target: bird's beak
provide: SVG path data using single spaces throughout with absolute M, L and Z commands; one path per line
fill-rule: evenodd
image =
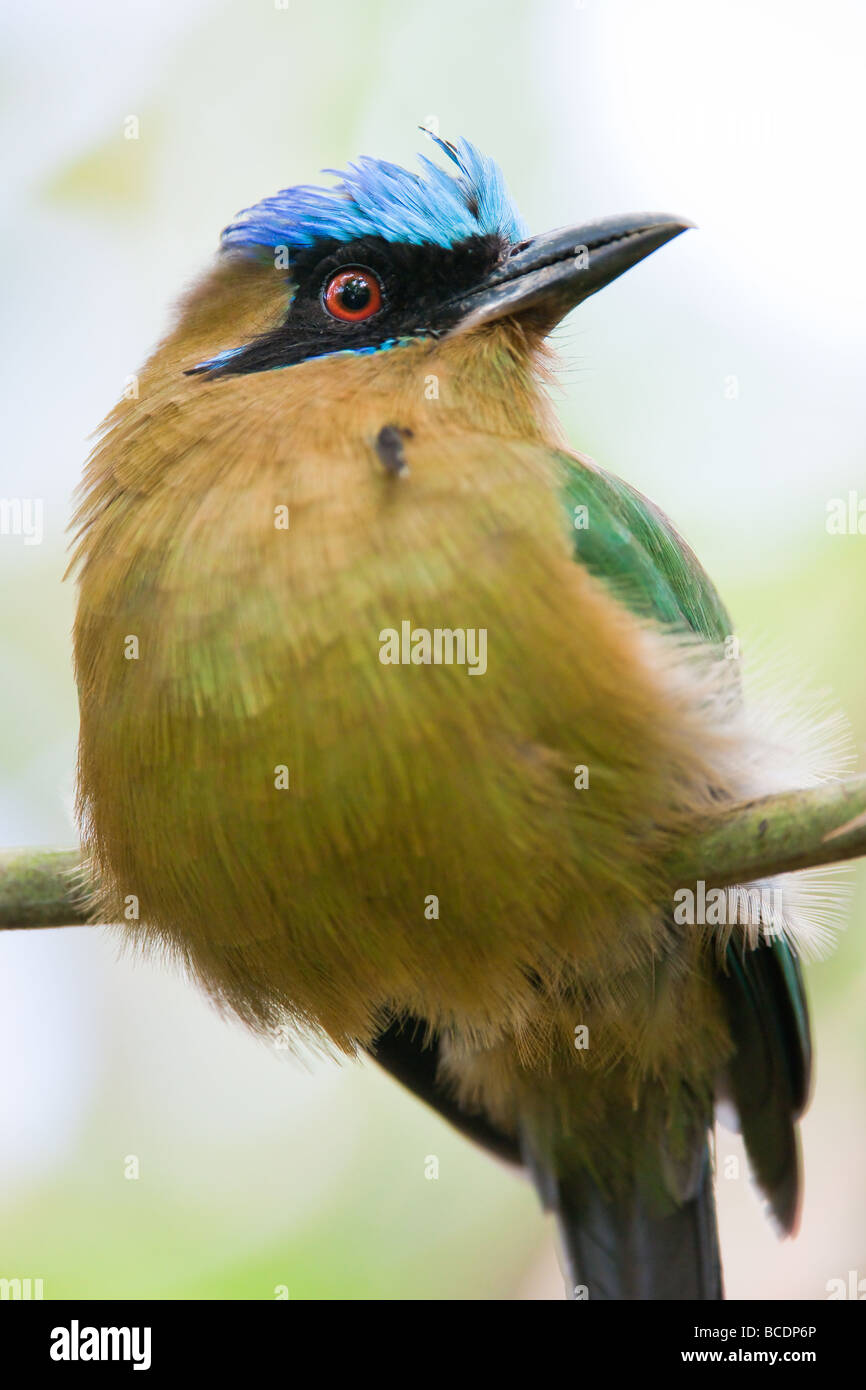
M 667 242 L 695 224 L 664 214 L 643 213 L 604 219 L 538 236 L 513 247 L 503 262 L 475 289 L 464 294 L 452 306 L 456 319 L 452 332 L 462 332 L 504 317 L 514 316 L 531 322 L 539 331 L 548 332 L 575 306 L 604 287 Z

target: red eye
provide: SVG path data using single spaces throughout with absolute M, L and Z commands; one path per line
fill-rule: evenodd
M 353 266 L 338 271 L 326 282 L 322 297 L 325 308 L 335 317 L 343 321 L 356 322 L 369 318 L 381 308 L 382 302 L 381 284 L 373 272 L 361 266 Z

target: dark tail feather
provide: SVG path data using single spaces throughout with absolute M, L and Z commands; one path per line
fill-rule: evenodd
M 554 1200 L 567 1264 L 568 1296 L 593 1300 L 721 1300 L 723 1295 L 711 1167 L 707 1151 L 699 1184 L 691 1197 L 662 1215 L 654 1213 L 636 1188 L 630 1196 L 611 1203 L 586 1176 L 565 1188 L 560 1182 Z
M 782 938 L 747 952 L 728 946 L 727 958 L 728 974 L 720 976 L 720 989 L 726 1008 L 736 1051 L 729 1065 L 727 1090 L 738 1112 L 744 1141 L 757 1181 L 767 1197 L 783 1234 L 791 1233 L 797 1226 L 801 1185 L 799 1142 L 796 1121 L 808 1101 L 811 1064 L 811 1046 L 805 997 L 799 965 Z

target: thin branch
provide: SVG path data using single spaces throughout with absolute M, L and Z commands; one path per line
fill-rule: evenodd
M 702 880 L 714 888 L 749 882 L 779 874 L 845 861 L 866 855 L 866 775 L 802 790 L 782 793 L 725 808 L 718 815 L 695 826 L 694 833 L 679 842 L 666 863 L 671 882 L 680 885 Z
M 25 849 L 0 851 L 0 928 L 36 928 L 86 924 L 88 920 L 83 891 L 81 857 L 77 851 Z
M 722 887 L 866 856 L 866 775 L 805 790 L 784 793 L 726 807 L 716 815 L 695 826 L 687 838 L 681 839 L 665 861 L 665 876 L 673 888 L 702 880 L 710 887 Z M 77 851 L 27 850 L 0 851 L 0 929 L 51 927 L 86 924 L 88 920 L 81 862 Z

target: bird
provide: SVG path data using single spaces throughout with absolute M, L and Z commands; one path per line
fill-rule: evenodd
M 224 1012 L 266 1037 L 282 1029 L 339 1058 L 371 1058 L 470 1140 L 529 1177 L 558 1224 L 567 1298 L 598 1300 L 718 1300 L 724 1295 L 713 1187 L 714 1108 L 736 1111 L 755 1180 L 782 1235 L 796 1229 L 802 1185 L 798 1122 L 810 1094 L 811 1040 L 801 964 L 790 931 L 683 922 L 664 871 L 665 853 L 703 816 L 768 788 L 777 752 L 754 732 L 727 644 L 732 620 L 701 564 L 663 512 L 628 483 L 568 446 L 550 400 L 556 365 L 548 339 L 565 315 L 693 225 L 667 213 L 614 216 L 531 236 L 496 163 L 471 143 L 428 133 L 436 149 L 413 170 L 365 155 L 321 185 L 292 185 L 242 211 L 223 231 L 215 263 L 184 297 L 169 331 L 103 425 L 80 484 L 71 564 L 79 585 L 73 650 L 81 716 L 77 808 L 103 920 L 119 923 L 126 941 L 178 963 Z

